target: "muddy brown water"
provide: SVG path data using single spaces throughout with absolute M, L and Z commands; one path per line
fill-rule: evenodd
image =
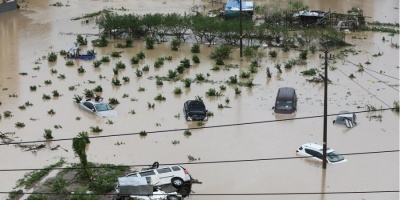
M 148 12 L 188 12 L 189 7 L 195 5 L 206 5 L 205 1 L 157 1 L 79 1 L 69 1 L 71 7 L 48 7 L 54 1 L 35 1 L 21 4 L 23 9 L 0 14 L 0 112 L 3 116 L 0 120 L 0 132 L 15 132 L 16 141 L 28 141 L 43 140 L 44 129 L 51 129 L 55 139 L 75 137 L 80 131 L 88 131 L 91 136 L 120 134 L 192 128 L 198 127 L 196 123 L 184 121 L 182 110 L 183 102 L 201 95 L 208 109 L 215 114 L 204 125 L 213 126 L 248 122 L 271 121 L 289 117 L 274 115 L 271 108 L 278 88 L 285 86 L 295 87 L 299 97 L 297 118 L 323 115 L 323 84 L 307 83 L 300 71 L 314 67 L 320 67 L 323 62 L 319 57 L 322 52 L 310 54 L 306 65 L 296 67 L 278 74 L 273 64 L 298 56 L 298 52 L 294 50 L 284 53 L 278 50 L 278 58 L 263 57 L 259 72 L 251 75 L 256 85 L 252 88 L 240 87 L 242 95 L 235 95 L 234 87 L 226 84 L 227 78 L 247 69 L 250 63 L 247 58 L 239 59 L 239 49 L 234 49 L 231 58 L 225 63 L 238 64 L 238 69 L 211 71 L 213 64 L 207 57 L 216 47 L 201 46 L 200 62 L 185 70 L 184 77 L 194 78 L 197 73 L 209 74 L 214 83 L 193 83 L 190 89 L 184 88 L 181 82 L 165 82 L 160 88 L 150 76 L 166 76 L 168 69 L 174 69 L 182 58 L 191 58 L 190 44 L 184 44 L 178 52 L 171 51 L 168 43 L 157 44 L 155 50 L 146 50 L 142 41 L 135 41 L 132 49 L 113 49 L 114 42 L 106 48 L 95 48 L 98 58 L 113 51 L 124 51 L 121 58 L 112 58 L 110 63 L 101 65 L 100 69 L 94 69 L 91 61 L 75 61 L 75 66 L 67 67 L 64 58 L 59 56 L 56 64 L 38 59 L 52 51 L 67 50 L 74 44 L 77 34 L 97 34 L 98 30 L 93 22 L 83 24 L 70 18 L 107 8 L 128 8 L 123 13 L 135 12 L 141 14 Z M 188 162 L 188 154 L 199 159 L 192 165 L 184 165 L 194 177 L 204 183 L 192 186 L 196 194 L 209 194 L 325 192 L 399 190 L 399 153 L 394 153 L 348 156 L 346 164 L 330 165 L 324 174 L 320 163 L 302 159 L 195 165 L 196 162 L 288 157 L 296 156 L 295 149 L 304 143 L 313 142 L 322 143 L 323 118 L 317 118 L 193 130 L 191 137 L 185 137 L 182 130 L 149 134 L 144 139 L 136 135 L 92 139 L 87 151 L 89 161 L 130 165 L 139 164 Z M 333 114 L 343 110 L 358 111 L 366 109 L 357 106 L 373 105 L 378 108 L 387 108 L 399 99 L 399 50 L 391 47 L 390 42 L 399 43 L 398 36 L 391 37 L 386 33 L 350 33 L 345 38 L 359 54 L 346 57 L 354 64 L 369 62 L 368 68 L 383 74 L 367 71 L 360 74 L 352 63 L 339 61 L 329 63 L 339 69 L 329 71 L 329 77 L 333 82 L 329 87 L 328 113 Z M 359 126 L 351 129 L 332 124 L 333 116 L 328 117 L 328 145 L 342 153 L 399 150 L 399 114 L 391 111 L 357 114 Z M 71 148 L 71 141 L 50 142 L 51 147 L 58 145 L 67 150 L 51 151 L 47 149 L 41 150 L 35 155 L 10 145 L 1 147 L 0 169 L 25 168 L 40 168 L 54 163 L 63 156 L 69 162 L 78 162 Z M 343 12 L 354 6 L 362 7 L 369 21 L 398 22 L 398 1 L 391 0 L 375 1 L 348 0 L 328 1 L 304 0 L 313 9 Z M 96 117 L 82 111 L 72 100 L 75 94 L 83 96 L 84 89 L 94 89 L 98 84 L 103 87 L 102 97 L 116 98 L 122 103 L 116 106 L 119 116 L 111 119 L 115 124 L 109 125 L 106 119 Z M 400 199 L 398 193 L 394 193 L 269 196 L 264 195 L 244 196 L 190 196 L 191 199 Z M 26 171 L 0 172 L 0 192 L 11 191 L 18 179 L 22 178 Z M 120 71 L 119 79 L 125 76 L 130 77 L 130 82 L 117 87 L 111 85 L 112 69 L 118 61 L 124 62 L 128 68 Z M 210 87 L 219 90 L 220 85 L 228 86 L 223 97 L 208 98 L 205 93 Z M 146 59 L 137 65 L 130 65 L 129 59 L 141 50 L 146 54 Z M 167 61 L 159 70 L 153 67 L 155 60 L 162 56 L 173 56 L 173 61 Z M 147 64 L 151 70 L 138 79 L 133 72 Z M 53 90 L 57 90 L 63 96 L 45 101 L 41 99 L 43 94 L 51 95 Z M 98 126 L 104 130 L 98 134 L 90 133 L 90 126 Z M 27 100 L 34 105 L 21 111 L 18 106 L 23 105 Z M 153 99 L 159 93 L 166 97 L 166 101 L 158 102 Z M 173 95 L 174 87 L 182 87 L 182 95 Z M 86 69 L 86 73 L 78 75 L 77 68 L 82 65 Z M 272 78 L 266 79 L 266 67 L 271 68 Z M 9 118 L 4 117 L 3 111 L 11 111 L 13 116 Z M 155 109 L 147 109 L 147 102 L 155 103 Z M 15 128 L 17 122 L 25 123 L 25 128 Z M 57 75 L 65 74 L 66 80 L 58 80 Z M 36 92 L 28 90 L 33 84 L 38 87 Z M 346 77 L 352 73 L 357 77 L 352 81 Z M 51 116 L 46 113 L 53 108 L 57 113 Z M 218 109 L 218 104 L 226 105 L 231 108 Z M 45 85 L 44 80 L 52 80 L 52 85 Z M 70 92 L 68 87 L 76 85 L 76 90 Z M 369 117 L 381 115 L 382 121 Z M 98 37 L 88 35 L 88 42 Z M 138 87 L 144 87 L 147 91 L 139 92 Z M 172 145 L 172 140 L 178 140 L 180 144 Z M 50 73 L 50 69 L 57 69 L 57 74 Z M 379 52 L 383 52 L 382 56 L 372 57 Z M 62 129 L 55 129 L 54 125 L 61 125 Z M 128 114 L 134 108 L 136 115 Z M 271 47 L 262 50 L 267 54 Z M 226 98 L 230 98 L 230 104 L 225 103 Z M 25 71 L 27 76 L 18 75 Z M 32 70 L 39 65 L 40 70 Z M 99 75 L 107 77 L 99 80 Z M 92 49 L 90 43 L 86 49 Z M 124 145 L 115 145 L 121 141 Z M 332 50 L 333 55 L 339 50 Z M 121 97 L 128 93 L 128 98 Z

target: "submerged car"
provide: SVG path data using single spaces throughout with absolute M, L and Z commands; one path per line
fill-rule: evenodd
M 298 149 L 296 151 L 297 154 L 303 156 L 310 156 L 310 158 L 317 160 L 322 162 L 323 158 L 323 146 L 318 144 L 312 143 L 308 143 L 304 144 Z M 345 158 L 334 150 L 327 147 L 327 155 L 326 159 L 327 163 L 335 164 L 344 162 L 348 161 Z
M 153 186 L 162 188 L 163 191 L 170 192 L 175 192 L 175 191 L 184 197 L 189 196 L 190 192 L 191 192 L 192 182 L 193 179 L 187 170 L 181 166 L 177 165 L 172 166 L 168 166 L 161 168 L 157 168 L 149 169 L 134 173 L 127 174 L 125 177 L 145 177 L 148 183 Z M 168 187 L 172 185 L 172 188 Z
M 118 116 L 118 115 L 117 111 L 112 108 L 107 102 L 93 100 L 91 99 L 86 99 L 88 100 L 79 103 L 80 108 L 81 108 L 86 111 L 94 114 L 101 117 L 114 117 Z
M 186 120 L 189 121 L 199 121 L 206 120 L 208 119 L 207 112 L 206 108 L 203 102 L 204 101 L 196 100 L 189 100 L 184 103 L 183 111 L 185 115 Z
M 283 88 L 279 88 L 276 99 L 275 105 L 273 108 L 275 113 L 284 114 L 290 114 L 294 113 L 297 109 L 297 96 L 294 88 L 288 87 L 281 87 Z
M 333 121 L 334 124 L 342 124 L 347 126 L 345 127 L 351 128 L 355 126 L 353 125 L 357 125 L 356 118 L 356 117 L 355 113 L 350 112 L 346 111 L 342 111 L 337 115 L 336 120 Z

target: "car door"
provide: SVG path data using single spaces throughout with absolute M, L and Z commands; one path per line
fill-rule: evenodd
M 161 168 L 156 170 L 160 179 L 160 184 L 170 184 L 171 182 L 171 178 L 175 177 L 174 176 L 174 174 L 171 169 L 172 168 L 167 167 L 165 168 Z
M 84 102 L 85 109 L 87 109 L 89 111 L 94 112 L 94 105 L 92 103 L 88 102 Z

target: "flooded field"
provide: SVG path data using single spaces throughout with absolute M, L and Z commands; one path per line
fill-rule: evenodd
M 348 161 L 337 165 L 329 165 L 324 172 L 320 163 L 304 159 L 288 159 L 206 164 L 195 164 L 201 162 L 296 157 L 295 150 L 304 143 L 313 142 L 322 144 L 323 120 L 323 84 L 307 82 L 300 72 L 312 68 L 318 68 L 321 73 L 324 60 L 318 58 L 322 51 L 309 55 L 306 65 L 296 66 L 279 74 L 273 65 L 298 56 L 299 52 L 293 49 L 285 53 L 278 48 L 268 47 L 261 49 L 265 54 L 257 73 L 251 75 L 255 87 L 240 87 L 241 95 L 235 94 L 235 86 L 226 83 L 230 77 L 248 69 L 251 60 L 240 56 L 236 47 L 225 64 L 238 64 L 238 68 L 227 70 L 211 71 L 214 61 L 208 57 L 217 46 L 200 45 L 200 64 L 195 64 L 178 77 L 195 79 L 196 74 L 202 73 L 209 81 L 193 82 L 190 88 L 185 88 L 181 81 L 164 81 L 163 86 L 156 86 L 156 76 L 166 76 L 169 69 L 175 69 L 183 58 L 192 59 L 191 44 L 183 44 L 178 51 L 171 51 L 169 42 L 156 44 L 154 50 L 146 50 L 144 41 L 135 40 L 132 48 L 117 49 L 113 47 L 124 40 L 112 40 L 108 47 L 95 48 L 97 60 L 113 51 L 123 51 L 120 58 L 111 58 L 110 63 L 104 63 L 98 68 L 92 68 L 93 61 L 74 60 L 74 66 L 66 66 L 66 60 L 60 55 L 55 63 L 50 63 L 42 57 L 53 51 L 67 50 L 73 46 L 78 33 L 84 35 L 89 42 L 84 51 L 93 48 L 90 41 L 98 38 L 99 31 L 93 20 L 86 24 L 70 19 L 106 8 L 126 8 L 120 13 L 189 12 L 190 6 L 207 4 L 205 0 L 178 1 L 174 0 L 139 0 L 130 2 L 119 0 L 89 1 L 69 0 L 70 7 L 56 7 L 48 6 L 56 1 L 42 0 L 21 3 L 22 9 L 0 14 L 0 129 L 2 133 L 15 132 L 15 142 L 43 140 L 44 129 L 51 129 L 54 139 L 74 138 L 81 131 L 89 132 L 91 137 L 112 135 L 112 137 L 92 138 L 87 152 L 89 161 L 94 162 L 131 165 L 152 164 L 155 160 L 162 164 L 177 163 L 187 163 L 189 155 L 199 160 L 184 165 L 194 178 L 204 183 L 192 186 L 195 193 L 188 199 L 239 199 L 358 200 L 399 199 L 399 192 L 363 193 L 370 191 L 399 191 L 399 152 L 345 156 Z M 329 85 L 328 114 L 328 145 L 341 153 L 354 153 L 399 150 L 399 114 L 390 110 L 358 113 L 357 118 L 358 125 L 351 129 L 331 123 L 340 111 L 365 111 L 367 105 L 385 109 L 392 107 L 394 101 L 399 101 L 399 50 L 390 45 L 399 42 L 399 37 L 377 32 L 355 32 L 346 35 L 346 42 L 350 43 L 357 54 L 351 54 L 344 60 L 330 60 L 329 78 L 333 83 Z M 1 145 L 0 169 L 12 169 L 41 168 L 57 162 L 62 156 L 70 163 L 79 162 L 79 158 L 74 155 L 71 140 L 48 142 L 49 147 L 62 146 L 58 150 L 42 149 L 35 153 L 10 145 Z M 377 21 L 390 23 L 399 22 L 399 2 L 395 0 L 341 0 L 335 1 L 303 0 L 312 9 L 345 12 L 353 6 L 358 6 L 363 9 L 368 21 Z M 107 100 L 114 97 L 121 103 L 115 106 L 119 116 L 111 119 L 113 124 L 109 123 L 108 119 L 97 117 L 80 109 L 73 99 L 75 95 L 83 95 L 85 89 L 91 90 L 100 84 L 103 89 L 101 95 Z M 207 107 L 214 115 L 199 129 L 191 130 L 192 136 L 183 136 L 184 129 L 200 127 L 194 122 L 187 122 L 182 111 L 184 101 L 201 96 Z M 272 109 L 278 88 L 287 86 L 295 88 L 299 98 L 297 113 L 291 117 L 275 115 Z M 10 192 L 27 171 L 0 172 L 0 192 Z M 117 77 L 121 80 L 122 86 L 112 86 L 113 69 L 119 60 L 126 65 L 126 69 L 120 70 Z M 220 91 L 221 84 L 227 87 L 222 97 L 209 97 L 204 93 L 211 88 Z M 131 65 L 129 60 L 142 50 L 147 57 L 138 64 Z M 172 61 L 166 60 L 161 68 L 153 67 L 155 60 L 165 56 L 172 56 Z M 136 69 L 141 69 L 147 64 L 151 68 L 140 77 L 135 76 Z M 55 89 L 62 95 L 43 101 L 43 95 L 51 95 Z M 278 50 L 277 58 L 267 57 L 269 50 Z M 321 195 L 322 192 L 361 192 L 349 194 L 331 194 Z M 104 130 L 100 133 L 92 133 L 89 128 L 97 126 Z M 167 99 L 161 102 L 153 100 L 159 93 Z M 357 73 L 359 62 L 369 69 Z M 33 104 L 22 111 L 19 107 L 28 101 Z M 172 92 L 177 87 L 182 88 L 182 94 L 177 95 Z M 149 134 L 144 138 L 136 134 L 144 130 Z M 310 193 L 314 194 L 281 195 L 277 193 Z M 337 55 L 342 49 L 331 49 L 330 54 Z M 266 67 L 271 69 L 272 77 L 267 79 Z M 15 126 L 18 122 L 26 124 L 22 129 Z M 79 65 L 85 69 L 86 73 L 78 73 Z M 4 117 L 5 111 L 11 111 L 12 117 Z M 281 121 L 274 121 L 294 117 L 300 119 Z M 130 77 L 130 82 L 123 82 L 123 77 Z M 31 91 L 30 86 L 37 86 L 37 91 Z M 56 112 L 53 116 L 47 113 L 52 109 Z M 0 194 L 1 199 L 6 199 L 7 194 Z M 148 103 L 155 104 L 154 108 L 148 108 Z M 66 79 L 56 78 L 63 73 Z M 175 146 L 171 143 L 175 140 L 180 141 Z M 261 4 L 271 1 L 255 1 Z M 347 78 L 354 73 L 355 79 Z M 70 91 L 69 86 L 75 86 L 74 90 Z M 141 86 L 146 91 L 138 91 Z M 225 108 L 217 108 L 220 103 Z M 45 84 L 48 79 L 52 84 Z

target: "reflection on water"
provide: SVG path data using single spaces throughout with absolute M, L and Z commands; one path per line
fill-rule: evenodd
M 215 82 L 193 82 L 190 88 L 184 88 L 182 82 L 165 81 L 163 86 L 156 85 L 154 76 L 165 76 L 170 69 L 175 69 L 183 58 L 191 58 L 190 44 L 184 44 L 178 52 L 171 51 L 168 43 L 157 44 L 155 50 L 147 50 L 141 40 L 135 40 L 133 48 L 117 49 L 113 47 L 119 41 L 113 41 L 107 48 L 95 48 L 99 58 L 113 51 L 123 51 L 121 58 L 112 58 L 110 63 L 103 63 L 99 69 L 94 69 L 91 61 L 75 61 L 75 66 L 65 67 L 66 60 L 60 56 L 56 63 L 49 64 L 43 57 L 52 51 L 68 50 L 76 40 L 74 33 L 98 34 L 98 30 L 93 23 L 82 26 L 79 21 L 70 21 L 74 17 L 108 7 L 118 8 L 122 6 L 138 13 L 159 10 L 185 12 L 189 5 L 204 3 L 205 1 L 181 1 L 167 0 L 164 4 L 159 0 L 127 2 L 116 0 L 112 1 L 70 1 L 71 7 L 48 7 L 49 1 L 28 2 L 28 8 L 0 15 L 0 114 L 7 110 L 13 113 L 13 117 L 0 119 L 0 132 L 16 132 L 16 141 L 34 141 L 43 139 L 44 129 L 52 129 L 55 139 L 75 137 L 79 132 L 86 131 L 93 136 L 133 133 L 124 137 L 92 138 L 87 157 L 90 161 L 132 165 L 139 164 L 186 162 L 188 155 L 207 161 L 286 157 L 295 156 L 295 149 L 301 144 L 322 141 L 322 118 L 304 119 L 272 122 L 276 120 L 323 115 L 323 84 L 308 83 L 299 73 L 306 69 L 320 66 L 324 62 L 311 54 L 306 66 L 297 66 L 280 74 L 275 71 L 274 64 L 299 55 L 295 49 L 283 54 L 281 60 L 264 58 L 258 73 L 251 75 L 256 86 L 252 88 L 239 87 L 243 92 L 239 95 L 234 93 L 235 86 L 225 83 L 229 78 L 247 69 L 249 62 L 246 58 L 240 59 L 238 49 L 234 49 L 231 58 L 225 63 L 238 64 L 240 69 L 210 71 L 215 62 L 209 59 L 210 53 L 215 50 L 215 46 L 201 45 L 200 64 L 195 64 L 181 76 L 193 79 L 197 73 L 210 74 L 209 79 Z M 204 183 L 193 187 L 195 193 L 257 193 L 392 190 L 398 188 L 399 166 L 398 154 L 386 154 L 345 157 L 349 161 L 338 165 L 328 165 L 327 171 L 322 170 L 320 163 L 312 163 L 306 159 L 202 165 L 186 165 L 192 175 Z M 370 120 L 367 114 L 359 113 L 358 118 L 359 125 L 351 129 L 341 126 L 328 125 L 328 144 L 343 153 L 399 149 L 399 115 L 390 111 L 381 112 L 382 121 Z M 355 44 L 354 49 L 360 53 L 346 58 L 354 63 L 365 63 L 368 59 L 372 64 L 367 67 L 398 78 L 398 50 L 381 41 L 383 36 L 398 44 L 398 37 L 391 37 L 383 33 L 354 33 L 346 36 L 346 41 Z M 329 85 L 328 113 L 337 113 L 343 110 L 358 111 L 368 104 L 380 107 L 384 105 L 337 70 L 329 70 L 329 77 L 334 83 Z M 46 149 L 38 151 L 36 155 L 19 149 L 11 145 L 1 146 L 2 158 L 8 162 L 0 162 L 0 168 L 40 168 L 55 162 L 62 156 L 70 162 L 78 162 L 71 148 L 71 141 L 50 142 L 52 146 L 60 145 L 63 149 L 53 151 Z M 362 5 L 365 14 L 375 20 L 389 22 L 393 19 L 398 19 L 398 1 L 386 0 L 381 2 L 379 7 L 374 6 L 377 1 L 326 1 L 304 0 L 313 9 L 344 11 L 355 5 Z M 192 128 L 199 127 L 196 122 L 187 122 L 183 117 L 183 102 L 202 96 L 208 110 L 215 114 L 203 126 L 210 126 L 263 121 L 273 121 L 266 123 L 193 130 L 191 137 L 185 137 L 182 130 L 149 134 L 143 138 L 134 133 Z M 83 112 L 73 100 L 74 95 L 83 95 L 85 89 L 90 89 L 102 85 L 104 99 L 117 98 L 121 103 L 115 107 L 120 116 L 109 120 Z M 368 74 L 355 72 L 359 69 L 350 63 L 338 60 L 334 65 L 347 74 L 355 73 L 357 82 L 389 105 L 398 98 L 398 94 Z M 293 115 L 276 115 L 273 111 L 277 88 L 285 86 L 295 87 L 299 98 L 297 112 Z M 378 194 L 283 196 L 251 196 L 252 199 L 398 199 L 398 193 Z M 1 172 L 0 191 L 11 191 L 15 183 L 25 172 Z M 113 73 L 112 69 L 119 60 L 128 65 L 117 77 L 121 80 L 126 75 L 131 81 L 116 87 L 111 84 Z M 205 93 L 210 87 L 218 90 L 221 85 L 227 86 L 222 98 L 207 97 Z M 192 196 L 191 199 L 246 199 L 242 196 Z M 130 65 L 130 58 L 142 50 L 147 57 L 137 65 Z M 158 69 L 154 68 L 154 63 L 160 56 L 172 56 L 173 60 L 165 62 L 164 66 Z M 398 85 L 398 80 L 376 74 L 380 79 L 390 85 Z M 134 72 L 147 64 L 151 71 L 143 73 L 143 77 L 136 77 Z M 61 93 L 61 97 L 42 100 L 43 93 L 51 96 L 54 89 Z M 90 132 L 90 126 L 99 126 L 104 131 L 95 134 Z M 166 101 L 159 102 L 153 99 L 159 93 L 166 97 Z M 17 108 L 28 101 L 34 105 L 23 110 Z M 172 94 L 175 87 L 181 87 L 184 92 L 180 95 Z M 266 78 L 266 66 L 272 70 L 273 78 Z M 85 67 L 86 73 L 80 74 L 76 71 L 79 66 Z M 25 123 L 25 128 L 15 128 L 17 122 Z M 376 58 L 370 55 L 383 51 L 384 55 Z M 50 109 L 56 110 L 56 115 L 47 115 Z M 155 108 L 148 109 L 147 102 L 155 104 Z M 87 35 L 88 42 L 96 38 L 92 35 Z M 60 73 L 66 76 L 64 80 L 57 78 Z M 30 86 L 37 86 L 37 91 L 30 91 Z M 44 80 L 51 80 L 52 84 L 45 85 Z M 58 73 L 52 74 L 50 69 L 56 69 Z M 176 145 L 171 144 L 175 140 L 181 141 Z M 84 50 L 93 48 L 90 43 Z M 75 90 L 69 90 L 69 86 L 75 86 Z M 146 91 L 137 91 L 142 86 Z M 225 108 L 218 108 L 218 104 L 222 104 Z M 55 124 L 63 128 L 54 129 Z M 18 75 L 25 71 L 27 76 Z M 273 49 L 265 48 L 265 53 Z M 340 51 L 332 49 L 332 54 Z M 19 97 L 9 97 L 15 93 Z M 125 145 L 115 145 L 123 141 Z M 226 98 L 230 99 L 229 103 L 224 102 Z M 135 111 L 134 115 L 130 114 L 131 109 Z M 333 121 L 334 115 L 327 120 Z

